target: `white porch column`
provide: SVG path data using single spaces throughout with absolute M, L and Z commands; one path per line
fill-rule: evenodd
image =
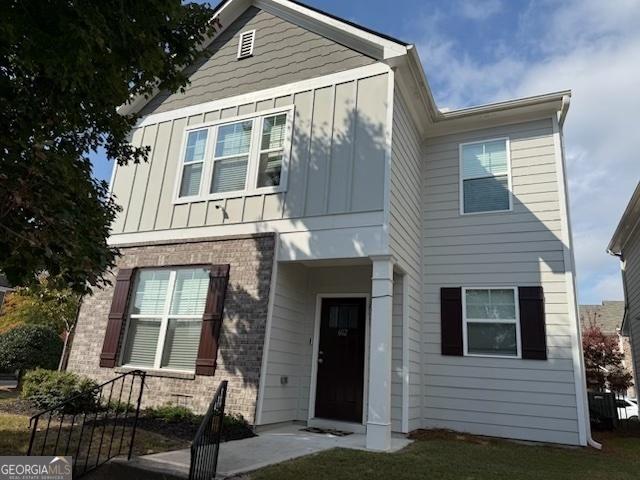
M 393 261 L 390 255 L 372 256 L 372 288 L 370 326 L 370 337 L 368 391 L 368 411 L 366 437 L 366 445 L 368 449 L 384 451 L 390 449 L 391 437 L 391 380 L 392 358 L 392 306 L 393 284 Z

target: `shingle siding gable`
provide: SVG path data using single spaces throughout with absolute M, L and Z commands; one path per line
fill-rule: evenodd
M 184 93 L 160 93 L 141 110 L 141 115 L 162 112 L 252 92 L 372 64 L 375 60 L 255 7 L 250 7 L 206 49 L 204 58 L 188 69 L 190 83 Z M 256 29 L 253 56 L 239 60 L 237 56 L 239 36 L 242 32 Z

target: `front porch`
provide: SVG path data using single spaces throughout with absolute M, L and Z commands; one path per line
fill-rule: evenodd
M 341 437 L 328 434 L 309 433 L 301 430 L 305 426 L 298 424 L 287 424 L 268 427 L 261 431 L 257 437 L 222 443 L 220 447 L 217 478 L 225 478 L 252 471 L 271 465 L 334 448 L 365 450 L 365 435 L 356 433 Z M 189 449 L 184 449 L 143 456 L 133 460 L 133 465 L 143 469 L 185 478 L 189 472 L 190 454 Z M 398 451 L 410 444 L 412 440 L 393 434 L 389 451 Z
M 262 426 L 295 421 L 311 426 L 342 430 L 364 435 L 366 448 L 385 451 L 391 449 L 391 432 L 407 432 L 403 398 L 404 384 L 407 379 L 403 365 L 403 316 L 402 273 L 396 270 L 389 255 L 366 258 L 278 263 L 272 289 L 256 414 L 256 426 Z

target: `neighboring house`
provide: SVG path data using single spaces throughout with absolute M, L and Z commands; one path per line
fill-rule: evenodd
M 579 305 L 579 314 L 582 331 L 589 327 L 598 326 L 604 334 L 618 336 L 620 348 L 624 354 L 623 366 L 634 376 L 634 371 L 629 338 L 621 333 L 621 329 L 625 311 L 625 301 L 620 301 L 604 300 L 601 305 Z M 636 397 L 636 388 L 632 387 L 627 390 L 627 395 L 632 398 Z
M 624 317 L 621 329 L 623 335 L 628 336 L 631 347 L 631 354 L 634 373 L 634 381 L 637 390 L 639 384 L 640 374 L 638 370 L 640 358 L 640 227 L 640 182 L 639 182 L 625 210 L 608 247 L 608 252 L 620 258 L 625 299 L 625 308 Z
M 0 314 L 2 311 L 5 297 L 7 293 L 13 290 L 12 286 L 11 285 L 8 281 L 4 274 L 0 273 Z
M 149 162 L 115 168 L 110 190 L 124 208 L 113 224 L 109 243 L 121 249 L 113 285 L 84 299 L 68 368 L 101 380 L 136 367 L 149 371 L 145 404 L 176 402 L 203 411 L 221 380 L 229 379 L 228 409 L 258 426 L 291 421 L 365 432 L 367 448 L 388 450 L 391 433 L 434 427 L 509 438 L 582 445 L 590 440 L 567 207 L 562 128 L 570 97 L 567 91 L 443 113 L 433 101 L 415 46 L 294 2 L 282 0 L 226 0 L 216 10 L 222 28 L 206 50 L 206 58 L 188 69 L 191 82 L 184 92 L 136 99 L 121 111 L 141 113 L 131 142 L 151 147 Z

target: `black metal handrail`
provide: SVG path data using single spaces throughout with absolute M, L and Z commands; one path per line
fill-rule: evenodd
M 126 451 L 129 460 L 131 457 L 140 410 L 146 374 L 143 370 L 133 370 L 97 386 L 91 390 L 73 396 L 31 417 L 30 422 L 30 440 L 27 455 L 39 455 L 72 456 L 74 477 L 79 477 L 103 464 Z M 136 399 L 135 405 L 131 404 L 132 397 Z M 47 426 L 37 428 L 45 422 Z M 123 395 L 127 398 L 124 402 Z
M 228 383 L 226 380 L 221 382 L 198 429 L 191 446 L 191 452 L 189 476 L 189 480 L 210 480 L 215 478 L 216 472 L 220 441 L 223 427 L 225 403 Z

